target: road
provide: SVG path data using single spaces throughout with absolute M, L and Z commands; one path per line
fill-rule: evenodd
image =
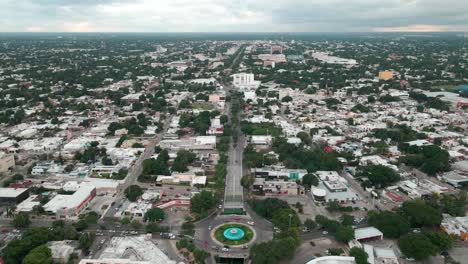
M 228 171 L 226 179 L 225 191 L 224 202 L 224 209 L 233 209 L 244 208 L 243 203 L 243 188 L 241 185 L 241 180 L 243 168 L 242 166 L 243 154 L 244 136 L 240 134 L 237 144 L 232 143 L 229 151 L 228 166 Z
M 103 218 L 108 219 L 112 219 L 122 205 L 126 199 L 124 191 L 128 187 L 137 183 L 138 176 L 141 174 L 143 161 L 149 158 L 154 155 L 154 150 L 157 143 L 161 141 L 162 137 L 169 127 L 172 117 L 170 116 L 165 120 L 164 125 L 162 131 L 150 139 L 144 151 L 136 161 L 129 171 L 125 179 L 124 183 L 119 186 L 117 190 L 117 194 L 115 200 L 115 204 L 109 208 Z

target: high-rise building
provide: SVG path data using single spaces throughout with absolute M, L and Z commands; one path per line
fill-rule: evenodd
M 233 84 L 236 88 L 243 89 L 255 89 L 259 87 L 260 83 L 259 81 L 255 81 L 254 76 L 254 74 L 248 73 L 239 73 L 233 75 Z

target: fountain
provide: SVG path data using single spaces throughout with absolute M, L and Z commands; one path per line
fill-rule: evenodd
M 231 228 L 227 228 L 223 233 L 224 237 L 229 240 L 233 240 L 233 241 L 242 239 L 245 235 L 245 231 L 240 228 L 234 227 L 229 227 Z

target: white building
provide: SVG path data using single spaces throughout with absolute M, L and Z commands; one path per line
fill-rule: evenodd
M 232 75 L 233 79 L 233 84 L 236 88 L 246 90 L 253 90 L 257 89 L 260 85 L 260 81 L 255 81 L 254 74 L 248 73 L 240 73 Z

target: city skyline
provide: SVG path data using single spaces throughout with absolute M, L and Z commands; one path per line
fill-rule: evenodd
M 74 1 L 65 0 L 39 1 L 28 0 L 19 2 L 3 0 L 0 3 L 1 10 L 0 27 L 2 32 L 447 32 L 468 31 L 468 15 L 463 11 L 468 9 L 468 3 L 451 0 L 443 2 L 432 0 L 399 0 L 380 2 L 366 0 L 350 1 L 335 0 L 331 1 L 306 1 L 302 0 L 288 1 L 281 0 L 277 1 L 230 1 L 226 0 L 218 1 L 209 0 L 195 1 L 180 0 L 170 1 L 150 1 L 146 0 L 130 1 L 126 0 Z

